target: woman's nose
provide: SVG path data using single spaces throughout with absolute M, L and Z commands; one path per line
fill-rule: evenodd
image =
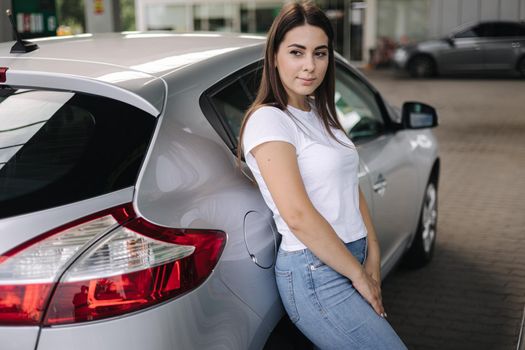
M 307 55 L 305 57 L 305 61 L 303 64 L 303 70 L 306 71 L 313 71 L 315 68 L 315 59 L 313 56 Z

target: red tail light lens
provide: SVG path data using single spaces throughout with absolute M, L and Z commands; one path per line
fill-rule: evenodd
M 84 251 L 62 275 L 50 299 L 48 308 L 44 307 L 54 284 L 37 285 L 29 284 L 17 286 L 18 290 L 11 292 L 11 302 L 4 305 L 13 305 L 13 296 L 26 298 L 29 291 L 39 288 L 40 302 L 36 304 L 25 303 L 23 309 L 27 314 L 34 313 L 33 317 L 22 316 L 20 322 L 16 322 L 13 314 L 7 319 L 7 311 L 3 312 L 3 286 L 0 286 L 0 322 L 12 324 L 16 323 L 21 324 L 39 323 L 44 309 L 47 309 L 43 322 L 44 326 L 88 321 L 117 316 L 153 305 L 181 295 L 197 287 L 209 276 L 216 264 L 224 247 L 226 236 L 223 231 L 175 229 L 157 226 L 141 218 L 136 218 L 119 226 L 94 243 L 90 240 L 89 249 L 84 245 Z M 45 240 L 35 244 L 43 244 Z
M 71 259 L 84 249 L 92 240 L 124 222 L 134 215 L 131 205 L 106 210 L 59 227 L 23 244 L 0 256 L 0 324 L 11 325 L 36 325 L 40 323 L 50 295 L 61 273 L 70 263 Z
M 7 67 L 0 67 L 0 83 L 5 83 L 7 79 L 6 77 L 6 73 L 8 69 Z

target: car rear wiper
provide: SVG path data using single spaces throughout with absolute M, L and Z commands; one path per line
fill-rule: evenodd
M 16 93 L 17 89 L 11 88 L 10 86 L 6 85 L 0 85 L 0 98 L 6 98 Z

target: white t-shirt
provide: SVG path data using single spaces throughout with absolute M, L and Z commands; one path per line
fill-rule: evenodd
M 366 228 L 359 210 L 358 170 L 359 164 L 359 158 L 355 147 L 343 131 L 332 129 L 336 137 L 350 147 L 346 147 L 340 144 L 329 135 L 312 105 L 309 113 L 288 105 L 288 111 L 292 113 L 297 120 L 292 119 L 287 113 L 275 107 L 265 106 L 258 108 L 248 119 L 243 136 L 243 149 L 246 161 L 254 176 L 267 206 L 271 209 L 278 230 L 282 236 L 281 248 L 287 251 L 306 249 L 305 245 L 298 240 L 281 216 L 262 177 L 255 159 L 250 152 L 254 147 L 269 141 L 283 141 L 292 144 L 295 148 L 300 172 L 308 195 L 315 208 L 331 225 L 337 234 L 345 243 L 357 240 L 367 235 Z

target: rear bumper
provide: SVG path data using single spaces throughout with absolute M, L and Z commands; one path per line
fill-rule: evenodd
M 0 326 L 0 335 L 1 343 L 0 348 L 3 350 L 34 350 L 36 346 L 39 332 L 39 327 L 35 326 L 27 327 L 22 327 L 16 326 L 10 327 L 4 326 Z
M 68 325 L 42 328 L 36 350 L 90 350 L 94 349 L 103 350 L 125 349 L 132 350 L 154 349 L 159 350 L 220 348 L 236 350 L 248 349 L 252 343 L 261 348 L 269 333 L 266 329 L 261 333 L 261 319 L 234 295 L 226 287 L 213 272 L 209 279 L 195 290 L 179 298 L 129 315 L 111 319 Z

